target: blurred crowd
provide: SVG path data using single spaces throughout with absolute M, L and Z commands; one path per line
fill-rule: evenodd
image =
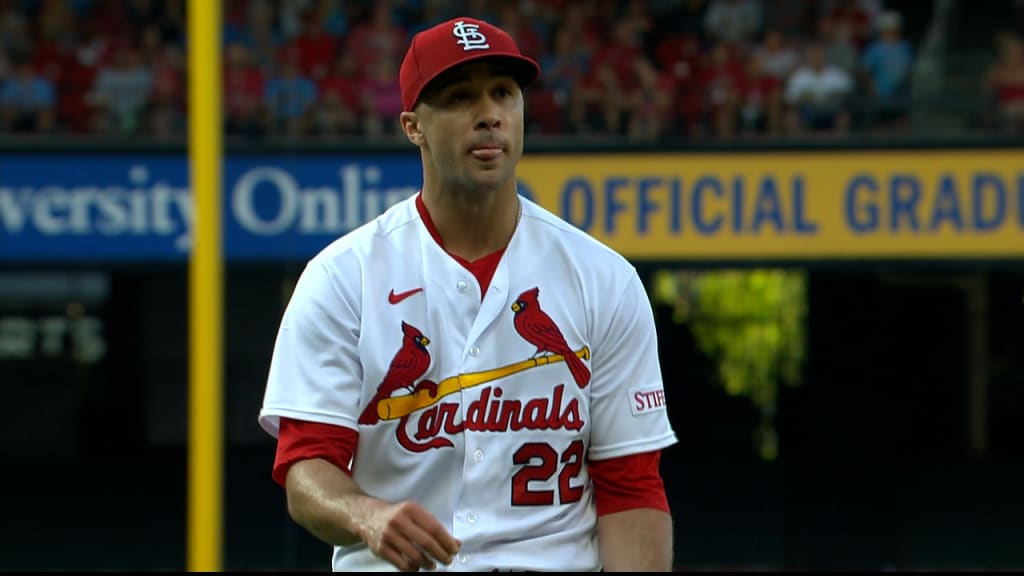
M 412 34 L 456 14 L 470 14 L 490 20 L 516 36 L 523 51 L 541 62 L 544 77 L 527 95 L 527 127 L 530 132 L 552 134 L 623 135 L 642 140 L 667 136 L 730 138 L 814 133 L 841 134 L 853 130 L 906 130 L 911 106 L 911 79 L 918 46 L 904 33 L 905 15 L 880 0 L 224 0 L 223 73 L 225 129 L 229 135 L 260 137 L 396 137 L 401 106 L 397 70 Z M 186 0 L 0 0 L 0 130 L 9 132 L 181 135 L 186 130 Z M 1011 118 L 1024 119 L 1024 51 L 1017 36 L 1002 37 L 1002 56 L 986 79 L 986 86 Z

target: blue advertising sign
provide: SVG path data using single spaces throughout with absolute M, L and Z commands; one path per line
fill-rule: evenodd
M 195 219 L 188 180 L 188 164 L 185 156 L 139 155 L 79 156 L 40 155 L 36 156 L 0 155 L 0 261 L 171 261 L 188 259 Z M 228 156 L 224 163 L 224 255 L 226 259 L 307 259 L 336 238 L 366 222 L 419 189 L 422 176 L 419 156 L 411 155 L 366 156 Z

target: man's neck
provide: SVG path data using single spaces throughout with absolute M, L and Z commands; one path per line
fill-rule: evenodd
M 422 191 L 424 204 L 446 251 L 468 261 L 472 261 L 506 247 L 517 226 L 520 207 L 514 187 L 507 190 L 498 190 L 488 194 L 439 193 L 426 188 Z

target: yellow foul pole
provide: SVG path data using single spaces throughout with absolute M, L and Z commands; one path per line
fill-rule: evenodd
M 189 356 L 190 360 L 188 451 L 187 567 L 189 571 L 221 571 L 223 545 L 222 491 L 223 481 L 222 283 L 222 233 L 221 188 L 222 138 L 220 73 L 221 63 L 221 2 L 217 0 L 188 0 L 188 61 L 189 118 L 188 123 L 190 183 L 194 208 L 194 233 L 190 264 Z

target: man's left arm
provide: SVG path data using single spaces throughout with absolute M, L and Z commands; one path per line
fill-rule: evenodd
M 671 516 L 664 511 L 656 509 L 640 508 L 611 513 L 598 518 L 598 541 L 605 572 L 636 572 L 673 571 L 673 528 Z
M 673 525 L 665 485 L 660 473 L 662 450 L 676 443 L 677 439 L 669 421 L 658 353 L 659 349 L 653 313 L 644 285 L 634 271 L 620 291 L 603 293 L 611 300 L 597 308 L 593 324 L 596 337 L 592 338 L 591 437 L 587 460 L 596 509 L 599 551 L 605 571 L 671 571 L 673 559 Z
M 660 473 L 660 449 L 602 460 L 591 460 L 588 465 L 592 482 L 598 522 L 598 545 L 605 571 L 671 571 L 673 560 L 673 524 L 669 505 Z

